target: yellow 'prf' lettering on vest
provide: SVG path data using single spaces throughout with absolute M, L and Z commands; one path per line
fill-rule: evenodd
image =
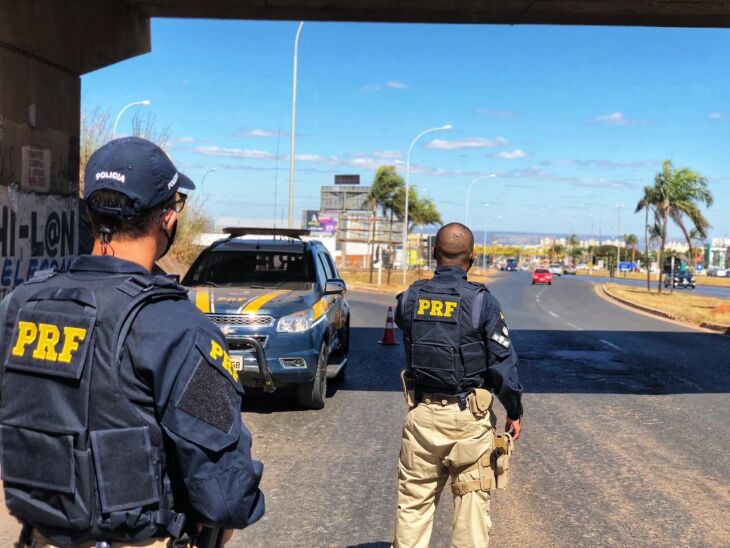
M 417 315 L 421 316 L 426 315 L 433 317 L 438 317 L 451 318 L 458 305 L 458 301 L 445 301 L 426 299 L 418 299 L 418 308 Z
M 210 357 L 217 361 L 222 358 L 222 367 L 233 377 L 235 381 L 239 381 L 239 375 L 237 370 L 233 366 L 229 356 L 218 342 L 214 340 L 211 340 L 211 346 Z
M 79 349 L 80 343 L 84 341 L 88 329 L 69 326 L 64 326 L 62 332 L 59 326 L 53 324 L 18 321 L 18 336 L 11 353 L 15 357 L 24 357 L 30 345 L 34 345 L 32 355 L 32 359 L 39 360 L 66 363 L 71 363 L 74 353 Z M 59 353 L 57 348 L 62 339 L 63 342 Z

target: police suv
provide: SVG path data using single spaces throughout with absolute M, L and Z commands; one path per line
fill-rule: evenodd
M 220 328 L 228 342 L 232 366 L 242 372 L 242 381 L 245 386 L 263 387 L 265 391 L 273 392 L 280 385 L 296 385 L 298 404 L 308 408 L 319 409 L 324 406 L 328 379 L 343 374 L 349 348 L 350 309 L 346 297 L 346 288 L 329 253 L 320 242 L 301 240 L 309 231 L 286 229 L 226 228 L 227 238 L 217 241 L 205 249 L 191 267 L 181 284 L 189 288 L 190 299 Z

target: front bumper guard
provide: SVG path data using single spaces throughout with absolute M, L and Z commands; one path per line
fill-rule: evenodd
M 261 343 L 253 337 L 245 337 L 240 340 L 251 346 L 254 355 L 256 359 L 259 371 L 264 380 L 264 384 L 263 388 L 264 392 L 271 393 L 275 392 L 276 387 L 267 364 L 265 352 Z

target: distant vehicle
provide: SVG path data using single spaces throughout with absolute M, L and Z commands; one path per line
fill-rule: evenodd
M 714 277 L 728 277 L 728 270 L 718 267 L 711 267 L 707 272 L 707 276 Z
M 671 286 L 675 288 L 682 288 L 686 289 L 688 288 L 695 289 L 696 283 L 693 275 L 688 270 L 684 271 L 675 273 L 673 280 L 671 274 L 664 278 L 664 287 L 668 288 Z
M 548 271 L 552 274 L 559 276 L 563 275 L 563 265 L 562 265 L 558 263 L 551 263 L 548 267 Z
M 182 282 L 189 290 L 189 299 L 220 328 L 228 343 L 232 366 L 241 373 L 242 383 L 246 386 L 263 387 L 267 392 L 283 385 L 296 386 L 298 403 L 303 407 L 321 409 L 325 404 L 328 377 L 333 378 L 341 373 L 347 361 L 349 342 L 350 309 L 346 296 L 346 287 L 327 249 L 318 241 L 304 242 L 299 238 L 309 232 L 283 229 L 255 229 L 234 228 L 225 230 L 231 235 L 207 247 L 194 262 Z M 261 235 L 261 239 L 239 239 L 244 235 Z
M 578 270 L 586 270 L 589 268 L 587 264 L 583 263 L 581 263 L 576 266 L 577 271 Z
M 507 271 L 511 271 L 515 272 L 518 271 L 518 261 L 513 258 L 509 258 L 511 259 L 507 259 L 505 269 Z
M 532 276 L 532 285 L 540 283 L 552 284 L 553 274 L 547 269 L 542 268 L 538 268 L 533 271 Z
M 567 275 L 577 275 L 577 269 L 575 266 L 569 265 L 571 266 L 566 266 L 564 269 L 564 273 Z

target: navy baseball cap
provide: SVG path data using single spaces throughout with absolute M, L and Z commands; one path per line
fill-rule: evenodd
M 126 137 L 110 141 L 94 152 L 88 161 L 85 170 L 84 198 L 88 199 L 97 190 L 112 190 L 125 195 L 131 199 L 133 204 L 131 208 L 94 207 L 94 211 L 104 215 L 118 217 L 134 217 L 148 210 L 171 201 L 180 189 L 195 189 L 195 185 L 189 178 L 178 171 L 168 156 L 160 147 L 145 139 L 137 137 Z

